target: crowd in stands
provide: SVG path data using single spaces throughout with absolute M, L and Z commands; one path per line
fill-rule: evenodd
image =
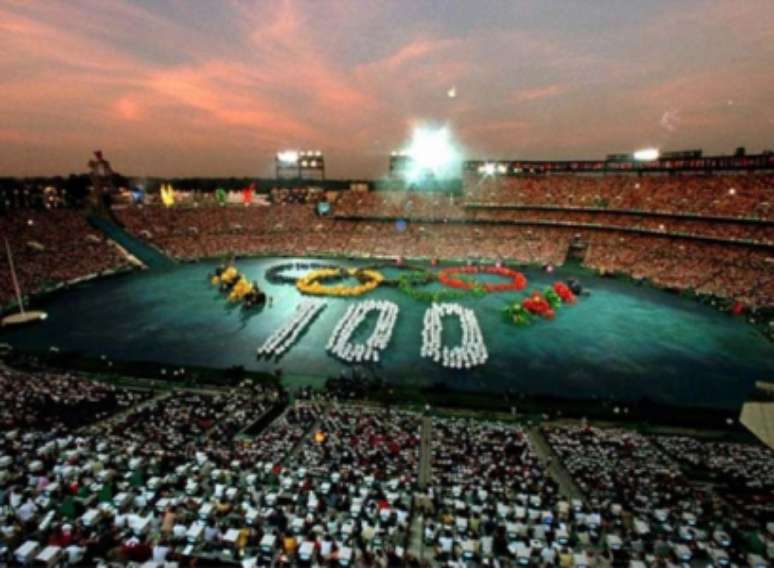
M 233 554 L 237 541 L 227 544 L 230 525 L 244 529 L 238 544 L 259 548 L 261 521 L 253 524 L 253 533 L 246 534 L 243 505 L 255 497 L 255 511 L 261 506 L 262 493 L 256 493 L 258 469 L 262 480 L 273 473 L 295 435 L 298 440 L 311 425 L 304 412 L 293 412 L 277 421 L 259 438 L 240 440 L 237 433 L 260 418 L 279 399 L 277 390 L 243 384 L 227 392 L 176 392 L 150 400 L 150 394 L 114 389 L 70 375 L 24 375 L 8 370 L 9 394 L 3 399 L 5 422 L 0 443 L 0 561 L 26 561 L 46 551 L 74 565 L 95 565 L 99 559 L 119 562 L 155 560 L 162 561 L 169 555 L 190 556 L 195 552 L 206 555 L 210 547 L 229 547 Z M 60 414 L 63 418 L 29 419 L 30 405 Z M 268 467 L 255 460 L 260 455 Z M 70 389 L 62 388 L 59 383 L 69 383 Z
M 320 188 L 311 188 L 307 187 L 291 188 L 278 187 L 270 189 L 269 194 L 271 202 L 278 204 L 295 204 L 312 203 L 314 204 L 326 198 L 326 193 Z
M 0 429 L 7 431 L 22 429 L 37 431 L 65 432 L 105 418 L 141 402 L 149 397 L 149 391 L 118 389 L 109 384 L 86 379 L 71 373 L 30 373 L 0 366 Z
M 345 218 L 349 217 L 360 218 L 397 218 L 421 220 L 463 220 L 467 217 L 463 208 L 464 200 L 462 196 L 442 194 L 425 194 L 417 192 L 394 191 L 376 192 L 353 192 L 343 192 L 336 201 L 334 212 L 335 216 Z
M 180 210 L 181 218 L 176 218 L 178 211 L 155 208 L 122 211 L 119 216 L 129 228 L 172 256 L 189 260 L 231 254 L 291 254 L 300 255 L 329 254 L 353 256 L 397 256 L 447 259 L 488 258 L 507 258 L 520 263 L 563 264 L 572 233 L 566 230 L 540 229 L 514 226 L 476 227 L 452 224 L 409 223 L 404 227 L 396 227 L 395 223 L 376 221 L 371 222 L 317 217 L 309 206 L 273 206 L 260 213 L 254 210 L 236 209 L 223 210 L 223 216 L 204 209 Z
M 774 301 L 774 259 L 769 251 L 744 247 L 677 239 L 666 239 L 646 236 L 620 235 L 615 241 L 606 235 L 590 233 L 587 238 L 588 248 L 583 263 L 603 274 L 619 273 L 629 275 L 637 279 L 646 279 L 658 286 L 681 290 L 692 290 L 696 293 L 739 301 L 747 306 L 771 306 Z
M 298 537 L 302 542 L 311 543 L 321 563 L 343 558 L 362 559 L 370 564 L 383 565 L 389 557 L 391 565 L 401 565 L 407 541 L 419 460 L 419 424 L 417 415 L 398 412 L 385 416 L 384 411 L 351 406 L 341 407 L 329 406 L 320 416 L 314 437 L 308 437 L 298 450 L 287 462 L 286 467 L 293 475 L 287 489 L 294 494 L 294 503 L 288 511 L 297 515 Z
M 308 205 L 290 205 L 279 204 L 266 208 L 223 207 L 179 208 L 168 209 L 159 207 L 127 208 L 116 210 L 116 215 L 129 231 L 145 239 L 175 257 L 186 259 L 193 259 L 211 256 L 219 256 L 233 252 L 239 254 L 254 254 L 298 250 L 307 242 L 322 240 L 322 220 L 315 215 L 313 207 Z
M 604 429 L 583 425 L 544 427 L 543 434 L 586 499 L 586 506 L 592 513 L 594 530 L 614 534 L 617 547 L 613 556 L 621 561 L 638 560 L 652 566 L 659 556 L 677 563 L 689 563 L 693 560 L 712 565 L 748 564 L 750 554 L 764 556 L 774 554 L 774 526 L 771 522 L 774 509 L 769 508 L 767 516 L 757 517 L 744 508 L 738 508 L 725 498 L 724 490 L 691 480 L 676 461 L 659 449 L 658 444 L 642 434 L 617 428 Z M 759 446 L 750 446 L 750 452 L 770 452 Z
M 498 189 L 484 194 L 489 199 L 481 200 L 479 188 L 474 184 L 467 185 L 465 197 L 401 192 L 361 193 L 345 192 L 336 203 L 334 214 L 339 217 L 369 219 L 384 217 L 414 220 L 485 222 L 543 225 L 551 224 L 578 228 L 603 228 L 677 235 L 699 236 L 732 241 L 746 241 L 765 244 L 774 244 L 774 221 L 768 214 L 745 214 L 743 209 L 723 220 L 713 219 L 713 223 L 699 217 L 701 212 L 693 214 L 681 207 L 675 210 L 649 208 L 639 210 L 623 204 L 619 204 L 625 213 L 617 212 L 605 200 L 597 194 L 586 195 L 599 187 L 603 193 L 608 181 L 621 178 L 594 178 L 594 183 L 589 183 L 587 177 L 556 178 L 559 186 L 568 185 L 568 180 L 578 179 L 578 188 L 571 184 L 563 190 L 583 201 L 580 205 L 564 202 L 565 193 L 552 194 L 537 192 L 537 197 L 526 190 L 519 191 L 517 183 L 537 183 L 534 178 L 507 178 L 489 183 Z M 734 188 L 733 198 L 740 198 L 738 203 L 741 207 L 751 202 L 743 197 L 752 193 L 764 206 L 753 209 L 758 213 L 769 210 L 765 200 L 771 191 L 758 177 L 749 176 L 737 180 L 739 189 Z M 648 182 L 631 182 L 639 186 Z M 695 182 L 699 178 L 684 178 Z M 714 214 L 707 210 L 705 216 Z M 543 198 L 548 201 L 533 201 Z
M 745 173 L 737 175 L 687 175 L 665 176 L 652 175 L 638 176 L 612 175 L 602 176 L 563 175 L 531 177 L 491 177 L 469 176 L 465 181 L 468 202 L 503 205 L 540 206 L 654 212 L 674 214 L 774 220 L 774 200 L 772 196 L 774 177 L 770 174 Z
M 64 187 L 56 187 L 51 185 L 29 184 L 17 185 L 6 180 L 0 179 L 0 215 L 12 215 L 19 210 L 40 209 L 53 209 L 75 206 L 78 200 L 73 198 Z
M 650 235 L 614 230 L 594 230 L 544 224 L 489 224 L 445 222 L 429 217 L 405 223 L 373 217 L 382 210 L 372 211 L 369 218 L 355 219 L 343 214 L 328 218 L 317 217 L 310 205 L 276 205 L 265 209 L 223 208 L 216 213 L 206 208 L 170 209 L 152 208 L 120 210 L 119 216 L 129 229 L 175 257 L 190 259 L 235 254 L 288 254 L 299 255 L 332 254 L 357 256 L 418 257 L 430 259 L 503 259 L 518 263 L 562 265 L 572 244 L 581 244 L 585 265 L 605 274 L 622 273 L 667 288 L 685 290 L 741 302 L 747 306 L 771 306 L 774 302 L 773 256 L 767 248 L 655 234 Z M 352 198 L 342 195 L 339 202 L 346 204 L 349 199 L 365 200 L 372 206 L 374 200 L 387 199 L 364 192 L 353 192 Z M 429 198 L 429 211 L 439 211 L 437 200 L 449 202 L 449 197 Z M 769 227 L 750 226 L 766 236 L 773 230 Z M 413 196 L 411 201 L 424 203 L 423 199 Z M 691 219 L 680 223 L 700 223 Z
M 314 403 L 292 406 L 256 436 L 236 434 L 261 417 L 278 399 L 278 391 L 243 384 L 226 392 L 173 392 L 153 398 L 88 384 L 89 380 L 69 375 L 26 375 L 8 370 L 8 380 L 15 385 L 3 402 L 19 416 L 7 422 L 0 443 L 0 561 L 30 561 L 48 556 L 73 565 L 93 565 L 103 560 L 116 563 L 197 559 L 216 564 L 247 559 L 264 566 L 273 561 L 283 565 L 321 565 L 361 565 L 364 558 L 379 559 L 380 565 L 401 565 L 409 525 L 418 460 L 418 421 L 415 415 L 395 413 L 385 419 L 381 412 L 356 407 L 323 409 Z M 103 396 L 101 411 L 86 413 L 65 428 L 46 421 L 32 425 L 27 419 L 27 388 L 38 394 L 50 408 L 60 403 L 74 410 L 85 395 L 72 390 L 46 390 L 51 381 L 68 382 L 96 399 L 99 392 L 114 392 L 123 403 L 137 405 L 105 421 L 108 398 Z
M 190 458 L 199 449 L 208 445 L 218 448 L 233 438 L 243 428 L 249 425 L 266 412 L 273 401 L 273 397 L 243 385 L 240 389 L 224 394 L 179 393 L 144 406 L 101 429 L 105 434 L 124 443 L 135 444 L 139 455 L 164 455 L 179 459 Z
M 0 234 L 7 238 L 13 255 L 14 263 L 21 290 L 26 295 L 35 293 L 54 285 L 127 267 L 128 263 L 125 255 L 99 232 L 90 226 L 81 212 L 68 209 L 56 209 L 49 211 L 25 209 L 0 217 Z M 15 297 L 7 255 L 3 249 L 0 259 L 0 301 L 5 305 Z
M 0 562 L 30 563 L 48 558 L 55 565 L 176 561 L 183 565 L 223 565 L 244 561 L 246 565 L 411 567 L 423 558 L 438 565 L 629 566 L 630 560 L 649 566 L 669 566 L 689 562 L 762 566 L 774 556 L 772 502 L 749 500 L 751 487 L 761 496 L 771 489 L 772 454 L 758 446 L 701 441 L 686 437 L 648 437 L 626 430 L 550 424 L 529 434 L 520 424 L 422 415 L 392 408 L 366 406 L 308 392 L 282 411 L 284 398 L 277 389 L 244 382 L 232 389 L 149 392 L 114 387 L 72 374 L 26 373 L 3 368 L 3 427 L 0 439 Z M 576 495 L 558 482 L 550 454 L 534 446 L 542 435 L 580 492 Z M 255 433 L 248 427 L 278 407 L 279 415 Z M 696 470 L 707 470 L 717 478 L 692 479 Z M 429 444 L 423 445 L 423 428 L 429 425 Z M 31 413 L 44 407 L 52 418 Z M 737 500 L 727 493 L 737 483 Z
M 686 466 L 701 479 L 706 479 L 722 488 L 727 498 L 737 503 L 741 508 L 761 521 L 774 519 L 774 453 L 758 446 L 740 443 L 709 441 L 683 436 L 658 436 L 656 440 L 657 445 L 674 459 Z
M 509 560 L 524 565 L 557 565 L 560 555 L 572 556 L 569 538 L 569 503 L 561 498 L 558 486 L 532 447 L 523 429 L 519 426 L 460 419 L 435 419 L 433 423 L 432 452 L 432 481 L 427 491 L 427 514 L 424 521 L 423 536 L 426 545 L 432 546 L 438 561 L 478 565 L 483 562 L 490 564 L 494 559 Z
M 468 217 L 477 222 L 499 222 L 537 225 L 555 225 L 571 227 L 581 230 L 586 229 L 603 229 L 654 234 L 696 237 L 743 243 L 774 245 L 774 222 L 769 224 L 734 221 L 702 220 L 691 218 L 683 218 L 598 212 L 541 209 L 537 210 L 498 208 L 472 208 L 467 210 Z

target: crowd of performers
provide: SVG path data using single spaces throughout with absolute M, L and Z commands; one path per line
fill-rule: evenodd
M 254 307 L 262 307 L 267 303 L 268 299 L 267 295 L 263 292 L 255 281 L 250 281 L 245 275 L 240 273 L 233 264 L 230 262 L 217 267 L 211 276 L 210 280 L 212 284 L 219 287 L 221 291 L 228 294 L 228 301 L 236 303 L 241 301 L 243 309 L 250 309 Z
M 266 270 L 265 277 L 268 282 L 279 285 L 292 284 L 304 295 L 341 297 L 353 297 L 363 295 L 382 285 L 393 287 L 415 300 L 434 304 L 454 301 L 469 295 L 476 297 L 497 292 L 520 291 L 527 287 L 527 280 L 521 272 L 504 266 L 500 260 L 494 265 L 479 264 L 469 260 L 467 265 L 447 267 L 436 273 L 423 266 L 404 264 L 401 258 L 394 263 L 386 263 L 358 268 L 341 267 L 331 263 L 297 262 L 275 264 Z M 557 281 L 543 290 L 534 289 L 525 297 L 508 303 L 503 310 L 506 321 L 524 328 L 538 319 L 553 320 L 560 306 L 576 304 L 577 296 L 589 294 L 577 279 L 571 278 L 565 282 Z M 251 281 L 229 261 L 219 266 L 210 277 L 211 283 L 225 293 L 231 303 L 241 302 L 244 309 L 261 307 L 271 300 L 255 281 Z M 475 280 L 482 274 L 504 276 L 509 281 L 496 283 Z M 381 272 L 385 268 L 400 268 L 403 273 L 396 278 L 388 278 Z M 348 285 L 339 281 L 348 277 L 356 279 L 360 283 Z M 436 282 L 442 284 L 441 288 L 425 289 L 426 286 Z M 553 272 L 553 265 L 547 264 L 543 270 L 548 273 Z M 299 277 L 291 273 L 304 273 Z

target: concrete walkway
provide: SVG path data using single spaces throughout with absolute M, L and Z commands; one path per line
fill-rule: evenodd
M 559 458 L 543 436 L 538 427 L 533 427 L 526 430 L 526 433 L 533 448 L 542 461 L 549 464 L 547 469 L 556 482 L 559 484 L 560 492 L 569 499 L 578 499 L 585 500 L 584 496 L 560 461 Z
M 409 531 L 408 553 L 416 559 L 427 560 L 432 560 L 432 550 L 428 550 L 424 542 L 424 525 L 425 519 L 422 507 L 422 503 L 426 497 L 424 491 L 432 483 L 432 419 L 428 416 L 423 416 L 420 427 L 420 448 L 418 472 L 418 484 L 420 491 L 414 495 L 414 513 Z
M 431 460 L 432 448 L 432 419 L 428 416 L 424 416 L 421 423 L 420 446 L 419 466 L 418 477 L 419 488 L 424 489 L 430 484 L 432 475 L 432 464 Z
M 167 268 L 175 265 L 174 261 L 153 247 L 147 244 L 140 239 L 130 234 L 111 220 L 105 217 L 92 215 L 87 218 L 90 224 L 101 231 L 109 238 L 117 243 L 131 254 L 140 260 L 144 264 L 150 268 Z

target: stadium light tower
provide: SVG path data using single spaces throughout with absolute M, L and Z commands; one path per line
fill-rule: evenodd
M 398 178 L 406 177 L 407 170 L 411 165 L 411 159 L 404 151 L 392 151 L 390 155 L 389 166 L 389 171 L 391 177 Z
M 289 165 L 291 164 L 295 165 L 298 161 L 299 157 L 299 153 L 294 150 L 285 150 L 277 153 L 277 159 L 281 162 Z
M 499 163 L 488 161 L 489 162 L 480 163 L 477 167 L 477 172 L 481 175 L 486 177 L 498 175 L 504 175 L 508 173 L 509 167 L 506 163 Z
M 488 176 L 494 176 L 496 172 L 496 168 L 495 164 L 491 162 L 488 162 L 483 164 L 478 167 L 478 172 L 483 175 Z
M 638 150 L 633 153 L 633 156 L 636 161 L 653 161 L 658 159 L 660 155 L 660 151 L 656 148 L 647 148 Z
M 308 150 L 304 151 L 290 150 L 286 150 L 276 153 L 275 166 L 277 179 L 312 179 L 325 180 L 325 160 L 322 151 L 318 150 Z

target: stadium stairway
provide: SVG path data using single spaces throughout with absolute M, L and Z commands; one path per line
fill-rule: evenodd
M 144 264 L 150 269 L 165 268 L 175 265 L 174 261 L 146 243 L 128 233 L 120 226 L 111 219 L 101 216 L 92 215 L 87 218 L 91 225 L 103 232 L 106 236 L 114 241 L 140 260 Z

